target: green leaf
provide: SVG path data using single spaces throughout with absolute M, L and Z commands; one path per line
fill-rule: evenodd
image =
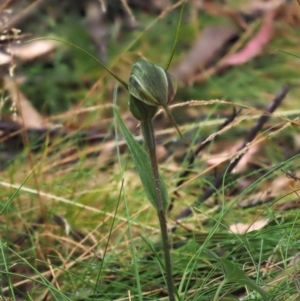
M 300 56 L 293 53 L 288 52 L 283 50 L 278 49 L 278 51 L 283 53 L 288 54 L 295 57 L 300 58 Z
M 270 295 L 266 292 L 258 285 L 246 275 L 244 271 L 236 264 L 224 258 L 222 258 L 218 256 L 213 252 L 205 248 L 204 253 L 207 254 L 217 260 L 217 261 L 221 266 L 223 270 L 225 278 L 228 282 L 234 282 L 242 285 L 246 285 L 250 288 L 256 291 L 262 296 L 263 300 L 270 300 Z
M 0 210 L 0 215 L 2 215 L 5 210 L 6 210 L 13 200 L 16 195 L 20 192 L 22 188 L 25 184 L 27 181 L 31 176 L 32 175 L 39 164 L 39 162 L 33 169 L 30 173 L 16 190 L 3 206 Z
M 134 138 L 122 120 L 116 109 L 114 107 L 114 113 L 119 124 L 123 135 L 126 141 L 134 162 L 140 178 L 147 197 L 156 210 L 158 209 L 156 197 L 156 194 L 154 180 L 152 174 L 151 166 L 149 157 L 145 150 L 144 150 Z M 165 183 L 160 175 L 160 182 L 164 205 L 164 209 L 168 207 L 169 199 L 167 189 Z

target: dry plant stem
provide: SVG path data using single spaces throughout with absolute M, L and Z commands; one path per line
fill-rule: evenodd
M 45 127 L 43 128 L 29 128 L 25 129 L 22 125 L 1 120 L 0 121 L 0 131 L 4 132 L 0 135 L 0 143 L 4 142 L 4 141 L 19 135 L 24 131 L 26 132 L 29 140 L 30 141 L 32 135 L 34 140 L 39 139 L 38 142 L 44 141 L 47 139 L 43 137 L 49 135 L 49 138 L 64 137 L 76 134 L 79 139 L 79 143 L 88 141 L 95 142 L 99 141 L 101 142 L 105 139 L 112 140 L 115 138 L 111 135 L 107 136 L 106 134 L 102 134 L 94 130 L 82 130 L 84 131 L 76 130 L 71 130 L 60 128 L 53 128 L 53 129 Z
M 155 187 L 156 196 L 157 204 L 157 213 L 159 220 L 161 232 L 163 249 L 164 255 L 165 265 L 166 279 L 169 296 L 169 301 L 175 301 L 175 289 L 172 270 L 170 251 L 170 245 L 166 217 L 163 199 L 161 191 L 156 153 L 155 138 L 152 123 L 151 121 L 148 122 L 141 122 L 141 126 L 144 138 L 145 143 L 149 154 Z
M 253 141 L 256 136 L 260 130 L 270 117 L 270 114 L 274 112 L 281 103 L 289 91 L 289 87 L 285 86 L 280 91 L 276 96 L 270 105 L 258 120 L 245 139 L 241 147 L 238 152 L 243 149 L 252 141 Z M 214 194 L 217 191 L 215 190 L 220 188 L 223 182 L 224 175 L 220 175 L 222 176 L 217 177 L 213 184 L 213 186 L 209 189 L 196 201 L 189 207 L 184 210 L 176 216 L 176 219 L 180 219 L 185 218 L 191 215 L 195 206 L 199 206 L 201 204 Z M 230 162 L 229 166 L 226 171 L 227 174 L 231 173 L 238 163 L 242 157 L 243 157 L 244 153 L 242 153 Z M 172 230 L 174 232 L 176 229 L 176 225 Z
M 39 200 L 40 213 L 41 213 L 43 219 L 46 219 L 47 215 L 47 209 L 42 200 L 39 193 L 40 187 L 38 180 L 38 178 L 34 167 L 35 167 L 33 160 L 32 152 L 30 148 L 29 139 L 26 131 L 25 130 L 25 119 L 22 111 L 20 108 L 20 115 L 22 123 L 23 129 L 21 132 L 21 136 L 24 146 L 28 148 L 27 156 L 30 168 L 31 168 L 32 172 L 32 177 L 34 181 L 36 188 L 38 192 L 37 196 Z M 17 91 L 16 97 L 17 107 L 21 108 L 20 101 L 21 103 L 19 91 L 18 93 L 17 85 L 15 80 L 14 79 L 13 83 L 15 87 L 15 91 Z
M 187 161 L 188 163 L 186 169 L 185 169 L 178 175 L 179 180 L 176 182 L 175 187 L 178 187 L 182 185 L 185 181 L 184 179 L 189 175 L 191 171 L 191 167 L 192 167 L 197 156 L 205 147 L 209 145 L 212 141 L 208 140 L 206 138 L 202 140 L 207 142 L 203 143 L 200 143 L 200 144 L 195 151 L 191 152 Z M 228 125 L 236 118 L 237 114 L 235 107 L 233 112 L 218 129 L 217 131 L 221 130 L 222 129 Z M 174 203 L 175 201 L 175 197 L 173 197 L 170 202 L 168 209 L 169 213 L 173 208 Z
M 13 245 L 16 245 L 21 246 L 25 240 L 30 238 L 30 234 L 31 235 L 37 230 L 39 226 L 45 223 L 45 221 L 44 216 L 41 216 L 37 218 L 27 230 L 27 234 L 23 234 L 19 236 L 14 240 L 13 241 Z
M 7 0 L 2 4 L 0 5 L 0 9 L 1 13 L 6 7 L 7 9 L 8 5 L 14 0 Z

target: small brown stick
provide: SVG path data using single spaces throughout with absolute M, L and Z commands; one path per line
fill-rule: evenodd
M 78 131 L 71 130 L 62 128 L 46 128 L 48 127 L 42 128 L 25 128 L 21 125 L 16 123 L 0 120 L 0 131 L 4 132 L 0 137 L 2 140 L 5 135 L 13 134 L 16 135 L 22 132 L 22 131 L 26 131 L 29 135 L 43 136 L 41 135 L 59 136 L 63 137 L 72 135 L 73 134 L 77 134 L 80 139 L 91 140 L 96 142 L 101 141 L 105 138 L 107 139 L 106 134 L 103 134 L 94 130 Z M 110 136 L 109 139 L 113 139 L 115 137 Z
M 281 103 L 289 91 L 291 89 L 287 86 L 284 86 L 276 96 L 272 102 L 266 110 L 265 113 L 261 115 L 254 126 L 250 131 L 248 135 L 245 139 L 243 144 L 238 151 L 238 152 L 245 148 L 250 142 L 252 142 L 265 123 L 267 122 L 270 117 L 270 114 L 274 112 Z M 220 188 L 223 182 L 224 175 L 223 175 L 216 178 L 211 188 L 210 188 L 201 196 L 189 207 L 180 212 L 176 217 L 176 219 L 182 219 L 187 217 L 191 215 L 194 207 L 198 206 L 204 202 L 210 197 L 215 194 L 216 190 Z M 226 170 L 226 174 L 231 173 L 245 153 L 246 152 L 240 152 L 238 156 L 233 159 L 229 164 L 228 168 Z M 177 230 L 174 226 L 173 231 Z
M 292 171 L 284 171 L 282 168 L 281 170 L 284 174 L 285 172 L 286 177 L 292 179 L 296 181 L 300 181 L 300 177 L 296 176 Z
M 205 142 L 200 144 L 195 151 L 191 152 L 188 159 L 188 164 L 184 171 L 180 172 L 179 179 L 175 185 L 176 188 L 180 186 L 185 182 L 184 178 L 188 176 L 190 172 L 189 167 L 192 167 L 198 154 L 208 145 L 212 142 L 208 139 L 204 139 Z M 237 114 L 235 107 L 232 114 L 219 126 L 219 127 L 217 131 L 219 131 L 226 127 L 228 125 L 236 118 Z M 168 209 L 169 213 L 173 208 L 175 197 L 172 197 Z

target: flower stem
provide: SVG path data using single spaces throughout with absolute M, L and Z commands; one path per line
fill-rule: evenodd
M 145 142 L 145 144 L 149 154 L 154 182 L 156 195 L 157 205 L 157 213 L 160 225 L 160 226 L 164 256 L 166 277 L 167 287 L 170 301 L 175 301 L 175 289 L 172 271 L 171 257 L 170 252 L 170 245 L 166 218 L 164 202 L 161 190 L 156 152 L 155 138 L 152 123 L 150 120 L 145 122 L 141 122 L 141 126 Z

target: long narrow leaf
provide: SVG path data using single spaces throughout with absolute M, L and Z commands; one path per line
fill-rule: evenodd
M 145 150 L 144 150 L 134 138 L 122 120 L 116 109 L 114 107 L 114 113 L 118 121 L 121 130 L 131 154 L 138 173 L 140 178 L 147 197 L 153 206 L 158 210 L 154 180 L 152 174 L 151 166 L 149 157 Z M 161 188 L 165 210 L 167 208 L 169 201 L 168 194 L 166 186 L 161 176 L 160 175 L 160 180 Z
M 209 256 L 214 258 L 221 266 L 223 270 L 225 278 L 228 282 L 233 282 L 237 283 L 241 285 L 246 285 L 250 288 L 256 291 L 262 296 L 263 300 L 267 301 L 271 299 L 270 298 L 269 294 L 265 291 L 258 285 L 246 275 L 246 274 L 237 264 L 230 261 L 224 258 L 218 256 L 213 252 L 207 249 L 205 249 L 203 253 L 209 255 Z
M 6 210 L 13 200 L 15 196 L 16 196 L 27 181 L 31 176 L 39 164 L 39 162 L 33 169 L 30 173 L 21 184 L 12 195 L 3 206 L 0 210 L 0 215 L 2 215 L 5 210 Z

